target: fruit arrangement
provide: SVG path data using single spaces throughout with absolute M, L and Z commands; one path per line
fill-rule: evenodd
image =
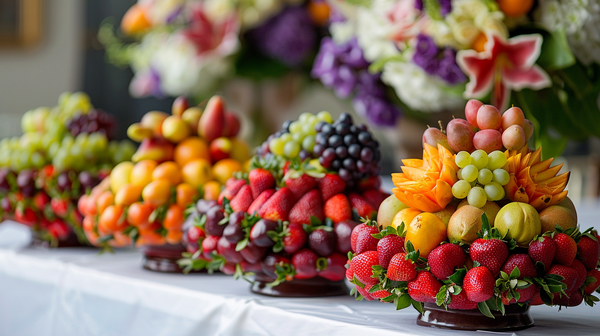
M 84 216 L 83 227 L 85 234 L 93 245 L 108 247 L 121 247 L 129 245 L 146 246 L 177 245 L 181 243 L 182 233 L 181 228 L 186 215 L 186 208 L 200 199 L 216 202 L 221 191 L 221 187 L 235 172 L 242 171 L 244 163 L 249 159 L 249 150 L 247 145 L 236 137 L 241 125 L 236 116 L 226 110 L 225 103 L 221 97 L 213 96 L 205 107 L 190 106 L 184 97 L 177 98 L 174 102 L 171 115 L 158 111 L 145 113 L 140 122 L 130 126 L 127 133 L 132 140 L 142 142 L 130 161 L 122 162 L 88 195 L 83 196 L 77 205 Z
M 546 304 L 552 306 L 576 306 L 584 302 L 591 306 L 600 299 L 593 295 L 600 285 L 600 236 L 591 228 L 583 232 L 578 229 L 577 213 L 565 190 L 569 172 L 558 175 L 562 165 L 552 166 L 552 159 L 541 161 L 541 149 L 530 150 L 525 141 L 532 134 L 520 108 L 512 107 L 501 116 L 496 109 L 471 100 L 466 107 L 467 120 L 455 119 L 450 122 L 445 133 L 438 129 L 426 129 L 423 138 L 423 159 L 403 159 L 402 173 L 392 175 L 394 185 L 393 194 L 382 203 L 378 210 L 377 222 L 369 221 L 356 226 L 351 233 L 351 247 L 346 276 L 355 286 L 353 292 L 360 298 L 394 303 L 398 310 L 413 305 L 422 314 L 418 324 L 440 326 L 451 321 L 440 321 L 432 311 L 457 310 L 477 310 L 491 319 L 501 319 L 509 310 L 522 309 L 525 315 L 529 306 Z M 480 329 L 495 329 L 484 319 L 480 319 Z
M 3 217 L 12 219 L 32 227 L 37 239 L 50 242 L 52 246 L 64 245 L 72 234 L 72 228 L 82 243 L 87 242 L 81 230 L 82 217 L 75 207 L 79 197 L 92 189 L 102 178 L 108 174 L 114 165 L 131 158 L 135 148 L 129 141 L 119 142 L 111 139 L 116 122 L 113 117 L 101 110 L 94 109 L 88 96 L 84 92 L 70 93 L 66 92 L 59 97 L 59 103 L 55 108 L 42 107 L 26 112 L 23 116 L 21 122 L 24 134 L 19 138 L 3 139 L 0 143 L 0 194 Z
M 377 209 L 387 194 L 380 192 L 380 177 L 371 174 L 378 171 L 381 167 L 356 174 L 344 166 L 332 167 L 332 162 L 324 158 L 326 151 L 343 148 L 341 135 L 332 133 L 334 129 L 346 134 L 350 144 L 378 153 L 378 145 L 364 125 L 354 125 L 350 115 L 343 113 L 334 123 L 329 113 L 323 112 L 316 115 L 302 114 L 299 120 L 285 123 L 282 130 L 269 138 L 258 150 L 258 155 L 253 158 L 249 172 L 245 174 L 238 174 L 227 181 L 217 200 L 210 201 L 202 200 L 197 203 L 193 214 L 185 222 L 183 240 L 189 252 L 179 263 L 188 270 L 207 268 L 211 270 L 220 270 L 227 274 L 246 275 L 251 272 L 272 288 L 286 281 L 311 279 L 316 277 L 338 282 L 344 280 L 346 255 L 350 250 L 350 234 L 360 218 L 374 218 Z M 341 155 L 354 163 L 363 162 L 370 166 L 379 165 L 379 155 L 367 158 L 363 161 L 346 153 Z M 324 151 L 318 148 L 326 143 L 328 147 Z M 345 170 L 349 176 L 342 176 Z

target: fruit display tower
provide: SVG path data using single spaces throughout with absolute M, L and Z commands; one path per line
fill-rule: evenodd
M 180 97 L 174 101 L 171 115 L 158 111 L 145 113 L 140 122 L 130 126 L 127 133 L 131 140 L 142 142 L 130 161 L 122 162 L 88 195 L 84 195 L 79 201 L 78 207 L 84 216 L 83 229 L 91 244 L 106 247 L 140 246 L 144 255 L 144 268 L 162 272 L 182 272 L 176 262 L 186 250 L 181 243 L 182 227 L 188 206 L 194 208 L 197 200 L 216 201 L 221 191 L 221 187 L 235 172 L 242 171 L 250 156 L 248 146 L 236 137 L 240 129 L 240 122 L 234 114 L 226 110 L 225 103 L 221 97 L 213 96 L 205 107 L 190 107 L 186 98 Z
M 22 129 L 24 134 L 20 138 L 3 139 L 0 143 L 0 198 L 2 219 L 11 219 L 31 227 L 35 244 L 57 247 L 74 246 L 88 243 L 81 229 L 82 217 L 76 205 L 80 196 L 89 191 L 120 162 L 130 159 L 136 147 L 128 141 L 118 142 L 112 139 L 112 134 L 116 125 L 114 118 L 102 110 L 94 109 L 87 94 L 80 92 L 71 94 L 67 92 L 60 96 L 58 105 L 52 108 L 42 107 L 26 112 L 22 118 Z
M 343 295 L 348 293 L 344 280 L 346 256 L 351 247 L 350 234 L 360 218 L 374 218 L 375 211 L 387 195 L 380 191 L 380 147 L 365 125 L 355 125 L 350 115 L 343 112 L 335 122 L 327 111 L 315 115 L 304 113 L 295 121 L 286 122 L 280 131 L 272 135 L 258 149 L 247 174 L 237 174 L 227 182 L 217 201 L 200 201 L 194 215 L 189 217 L 185 227 L 184 238 L 188 251 L 180 263 L 189 269 L 217 269 L 237 277 L 254 277 L 252 292 L 273 296 L 300 297 Z
M 466 106 L 466 119 L 453 119 L 444 131 L 430 127 L 423 135 L 423 159 L 403 159 L 402 173 L 393 174 L 394 194 L 380 205 L 377 223 L 365 222 L 352 231 L 352 250 L 346 276 L 355 286 L 353 292 L 359 299 L 393 302 L 397 310 L 413 306 L 420 314 L 417 320 L 418 325 L 468 330 L 516 330 L 533 326 L 528 308 L 538 305 L 563 306 L 592 305 L 599 300 L 593 294 L 600 284 L 598 233 L 591 228 L 582 233 L 578 228 L 577 213 L 565 190 L 570 172 L 560 173 L 562 164 L 552 166 L 553 159 L 541 160 L 541 147 L 534 151 L 528 149 L 527 142 L 534 128 L 518 107 L 512 107 L 502 114 L 495 108 L 472 99 Z

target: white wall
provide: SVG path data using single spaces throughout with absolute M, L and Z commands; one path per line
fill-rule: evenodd
M 84 16 L 84 2 L 79 0 L 44 0 L 44 35 L 42 40 L 38 45 L 27 50 L 9 49 L 0 49 L 0 137 L 19 135 L 20 131 L 19 121 L 22 114 L 30 109 L 42 106 L 55 106 L 61 92 L 77 90 L 79 86 L 82 75 L 83 40 L 85 32 L 83 28 Z

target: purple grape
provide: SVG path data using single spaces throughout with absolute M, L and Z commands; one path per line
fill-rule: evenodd
M 329 146 L 335 148 L 341 145 L 342 145 L 343 141 L 342 137 L 339 135 L 335 134 L 329 137 L 328 142 Z
M 322 131 L 322 127 L 326 124 L 328 124 L 327 122 L 323 121 L 319 121 L 315 126 L 315 130 L 316 132 L 320 132 Z
M 90 189 L 96 186 L 99 182 L 97 178 L 93 176 L 89 173 L 89 172 L 85 171 L 79 174 L 78 179 L 81 185 L 84 189 Z
M 372 149 L 367 147 L 366 147 L 362 149 L 360 155 L 360 159 L 365 162 L 370 162 L 373 160 L 374 154 Z
M 348 134 L 344 136 L 344 143 L 348 146 L 352 145 L 353 144 L 357 143 L 357 139 L 355 135 L 351 134 Z
M 350 128 L 350 130 L 351 134 L 358 135 L 358 132 L 359 134 L 361 130 L 356 126 L 354 125 L 353 124 Z
M 305 150 L 301 150 L 299 153 L 299 156 L 302 161 L 309 159 L 312 157 L 309 151 Z
M 315 144 L 313 148 L 313 151 L 316 156 L 320 156 L 322 155 L 325 148 L 323 145 L 319 144 Z
M 353 170 L 356 168 L 356 164 L 354 160 L 351 158 L 346 158 L 345 160 L 344 158 L 343 164 L 344 168 L 348 169 L 349 170 Z
M 324 133 L 318 133 L 315 138 L 315 143 L 318 144 L 322 145 L 326 145 L 328 141 L 328 136 Z
M 282 132 L 287 133 L 289 132 L 289 126 L 291 125 L 292 121 L 293 120 L 286 120 L 283 124 L 281 130 Z
M 336 133 L 342 136 L 346 135 L 350 133 L 350 125 L 349 125 L 345 123 L 341 123 L 336 126 Z
M 336 157 L 335 150 L 332 148 L 328 148 L 324 150 L 321 157 L 322 157 L 327 161 L 331 163 L 335 158 Z
M 342 166 L 342 162 L 339 160 L 335 160 L 331 163 L 330 168 L 335 171 L 339 170 Z
M 363 131 L 358 134 L 358 140 L 361 144 L 366 145 L 370 144 L 371 140 L 372 142 L 372 138 L 371 134 L 365 131 Z
M 12 173 L 10 171 L 8 168 L 4 167 L 2 168 L 0 168 L 0 191 L 2 191 L 6 192 L 10 190 L 10 185 L 8 181 L 8 175 Z
M 57 187 L 58 187 L 60 191 L 64 191 L 71 190 L 72 183 L 69 177 L 67 172 L 62 172 L 64 173 L 59 174 L 57 178 Z
M 358 126 L 357 124 L 357 129 L 361 131 L 368 131 L 368 127 L 364 124 L 359 124 Z
M 352 175 L 348 170 L 344 168 L 340 168 L 338 174 L 339 172 L 339 175 L 344 181 L 348 181 L 352 179 Z
M 348 155 L 348 151 L 347 147 L 343 146 L 338 146 L 335 151 L 338 158 L 343 159 L 347 157 Z
M 33 186 L 35 183 L 35 179 L 33 170 L 27 169 L 20 171 L 17 177 L 17 186 L 22 189 L 28 186 Z
M 330 124 L 326 124 L 322 126 L 321 133 L 326 135 L 329 136 L 333 134 L 334 134 L 334 129 L 332 125 Z
M 348 147 L 348 154 L 353 157 L 358 159 L 360 156 L 361 149 L 360 145 L 356 144 L 353 144 Z
M 370 165 L 369 164 L 359 160 L 359 161 L 356 162 L 356 166 L 359 172 L 362 173 L 368 173 L 370 169 Z
M 225 225 L 219 225 L 219 223 L 224 217 L 224 215 L 220 208 L 221 207 L 211 207 L 206 213 L 206 221 L 204 225 L 205 232 L 210 235 L 221 237 L 225 228 Z
M 353 124 L 353 120 L 351 115 L 348 113 L 347 112 L 342 112 L 337 120 L 337 122 L 351 125 Z
M 323 156 L 322 156 L 318 158 L 320 165 L 324 167 L 325 168 L 330 168 L 330 167 L 332 163 L 333 162 L 325 160 Z

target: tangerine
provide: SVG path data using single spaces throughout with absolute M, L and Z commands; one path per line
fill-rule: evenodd
M 179 229 L 175 230 L 169 230 L 165 238 L 166 242 L 170 244 L 175 245 L 180 243 L 183 235 L 182 231 Z
M 168 203 L 171 195 L 171 185 L 169 181 L 163 179 L 159 179 L 152 182 L 145 187 L 142 191 L 142 196 L 143 200 L 153 206 L 157 207 L 164 204 Z
M 162 179 L 169 181 L 172 186 L 177 185 L 181 182 L 182 178 L 180 168 L 178 164 L 172 161 L 168 161 L 160 164 L 155 168 L 152 174 L 152 179 L 156 181 Z
M 136 163 L 131 172 L 130 181 L 131 184 L 138 185 L 143 187 L 150 183 L 153 179 L 153 173 L 157 165 L 156 161 L 152 160 L 142 160 Z
M 198 159 L 204 159 L 210 162 L 210 157 L 208 147 L 206 141 L 196 136 L 192 136 L 184 140 L 175 147 L 174 155 L 174 159 L 177 164 L 182 167 L 193 160 Z
M 202 197 L 206 200 L 211 201 L 217 201 L 220 193 L 221 191 L 221 187 L 218 181 L 210 181 L 206 183 L 205 183 L 203 187 L 204 196 Z
M 232 177 L 233 173 L 243 170 L 242 165 L 238 161 L 229 158 L 221 160 L 214 164 L 212 168 L 212 174 L 216 180 L 222 184 L 225 184 L 228 179 Z
M 97 210 L 97 214 L 102 214 L 107 207 L 114 204 L 114 196 L 112 192 L 107 190 L 99 194 L 97 198 L 96 204 Z
M 119 205 L 110 205 L 104 210 L 100 216 L 99 222 L 99 226 L 103 229 L 104 232 L 113 233 L 122 230 L 128 226 L 124 214 L 124 208 Z
M 500 10 L 505 13 L 508 17 L 512 17 L 514 18 L 522 16 L 528 13 L 531 9 L 533 5 L 533 0 L 497 0 L 498 5 Z
M 163 221 L 163 225 L 168 231 L 173 230 L 180 229 L 184 221 L 184 208 L 176 204 L 171 204 L 166 213 L 165 217 Z
M 189 184 L 185 183 L 180 183 L 176 188 L 176 204 L 184 208 L 188 205 L 194 202 L 195 199 L 198 195 L 198 191 L 193 187 Z
M 405 230 L 412 221 L 416 216 L 422 213 L 420 210 L 413 208 L 406 208 L 401 210 L 394 216 L 394 217 L 392 221 L 392 225 L 394 228 L 398 228 L 401 224 L 403 221 L 405 225 Z
M 201 159 L 195 159 L 189 162 L 183 167 L 181 171 L 183 176 L 183 181 L 193 187 L 198 188 L 204 184 L 212 179 L 211 168 L 210 162 L 208 160 L 200 158 Z
M 414 218 L 407 227 L 405 248 L 408 248 L 408 242 L 411 242 L 415 250 L 419 250 L 422 257 L 427 257 L 431 251 L 443 241 L 447 239 L 446 225 L 444 223 L 439 217 L 431 213 L 422 213 L 414 217 Z
M 137 202 L 130 205 L 127 214 L 127 221 L 132 225 L 138 227 L 147 223 L 150 216 L 153 211 L 153 207 L 147 203 Z
M 114 197 L 114 201 L 116 205 L 122 205 L 127 206 L 132 204 L 140 200 L 141 195 L 143 188 L 142 186 L 130 184 L 126 184 L 121 187 L 117 192 Z

